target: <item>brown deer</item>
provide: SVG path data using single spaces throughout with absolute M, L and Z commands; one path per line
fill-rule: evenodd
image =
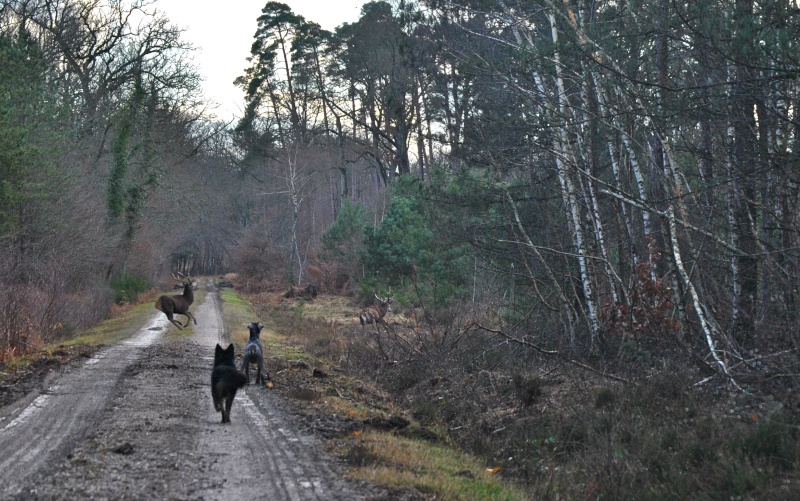
M 391 304 L 393 300 L 389 294 L 385 299 L 382 299 L 375 294 L 375 298 L 378 300 L 379 304 L 366 307 L 360 310 L 359 317 L 362 327 L 366 324 L 374 324 L 377 331 L 378 324 L 384 323 L 384 317 L 391 309 Z
M 196 319 L 188 310 L 194 299 L 192 281 L 190 277 L 186 276 L 181 280 L 178 276 L 172 275 L 175 279 L 182 282 L 184 287 L 182 295 L 163 295 L 159 297 L 155 304 L 155 308 L 165 313 L 170 322 L 177 326 L 181 330 L 189 325 L 191 319 L 197 325 Z M 181 314 L 187 317 L 186 323 L 183 325 L 172 317 L 176 314 Z

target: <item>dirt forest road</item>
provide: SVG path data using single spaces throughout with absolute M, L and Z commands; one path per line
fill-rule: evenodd
M 324 455 L 319 440 L 298 430 L 276 393 L 252 383 L 237 394 L 229 424 L 222 424 L 210 397 L 210 378 L 214 345 L 226 338 L 218 293 L 209 281 L 204 303 L 192 307 L 198 323 L 191 338 L 164 335 L 170 325 L 160 312 L 129 341 L 100 351 L 82 366 L 65 373 L 39 395 L 0 409 L 0 499 L 160 499 L 193 500 L 242 499 L 283 500 L 343 500 L 380 498 L 370 487 L 346 481 L 337 472 L 337 465 Z

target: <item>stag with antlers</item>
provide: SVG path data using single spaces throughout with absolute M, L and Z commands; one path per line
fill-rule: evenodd
M 197 325 L 195 317 L 189 311 L 189 307 L 193 301 L 193 290 L 192 279 L 188 276 L 181 274 L 181 277 L 172 274 L 173 278 L 183 284 L 183 291 L 182 295 L 163 295 L 159 297 L 155 304 L 155 308 L 165 313 L 170 322 L 177 326 L 181 330 L 189 325 L 191 319 Z M 187 317 L 186 323 L 183 325 L 172 317 L 177 314 L 181 314 Z
M 360 310 L 359 317 L 362 327 L 367 324 L 374 324 L 377 331 L 378 324 L 385 324 L 384 319 L 385 315 L 391 310 L 391 304 L 393 300 L 389 294 L 385 299 L 383 299 L 374 294 L 379 304 L 366 307 Z

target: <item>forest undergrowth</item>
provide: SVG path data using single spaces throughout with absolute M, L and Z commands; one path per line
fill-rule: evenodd
M 387 317 L 387 326 L 360 326 L 357 317 L 358 307 L 351 298 L 324 295 L 310 301 L 284 298 L 275 292 L 249 296 L 266 325 L 287 336 L 287 343 L 300 345 L 311 356 L 324 361 L 354 386 L 347 393 L 371 408 L 380 408 L 424 431 L 412 438 L 454 445 L 484 462 L 488 471 L 521 485 L 527 496 L 536 499 L 794 499 L 800 496 L 800 406 L 792 378 L 778 377 L 751 381 L 739 391 L 720 378 L 707 379 L 707 371 L 684 350 L 658 341 L 628 340 L 618 343 L 612 354 L 579 363 L 515 343 L 463 320 L 466 316 L 456 311 L 445 324 L 432 325 L 418 319 L 419 312 L 397 306 Z M 383 460 L 379 454 L 349 449 L 337 451 L 357 466 L 376 470 Z
M 418 319 L 418 312 L 396 304 L 383 327 L 359 326 L 354 298 L 324 294 L 312 300 L 286 299 L 280 291 L 245 295 L 254 305 L 233 322 L 238 326 L 255 315 L 265 323 L 267 366 L 275 388 L 296 403 L 305 422 L 328 441 L 330 451 L 344 460 L 355 478 L 394 486 L 399 499 L 797 499 L 800 494 L 800 406 L 793 379 L 786 373 L 748 381 L 740 380 L 744 390 L 734 389 L 722 379 L 709 379 L 706 370 L 684 350 L 656 341 L 621 341 L 610 357 L 585 360 L 584 366 L 516 344 L 454 318 L 433 328 Z M 16 394 L 40 382 L 60 357 L 77 364 L 92 351 L 90 338 L 82 337 L 13 371 L 6 367 L 0 385 Z M 150 300 L 135 309 L 150 314 Z M 120 317 L 119 325 L 132 325 L 125 314 Z M 453 446 L 467 454 L 446 452 Z M 242 333 L 233 341 L 243 343 Z

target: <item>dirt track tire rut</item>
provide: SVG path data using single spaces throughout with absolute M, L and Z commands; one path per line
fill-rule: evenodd
M 211 287 L 203 303 L 196 307 L 197 322 L 191 337 L 162 335 L 168 325 L 157 316 L 129 342 L 103 350 L 78 369 L 68 372 L 34 402 L 9 414 L 0 424 L 0 497 L 4 499 L 222 499 L 317 500 L 382 498 L 370 486 L 349 482 L 338 473 L 338 465 L 325 455 L 318 438 L 299 432 L 274 392 L 253 384 L 240 391 L 233 405 L 230 424 L 220 424 L 220 414 L 214 410 L 209 387 L 214 345 L 226 338 L 217 292 Z

